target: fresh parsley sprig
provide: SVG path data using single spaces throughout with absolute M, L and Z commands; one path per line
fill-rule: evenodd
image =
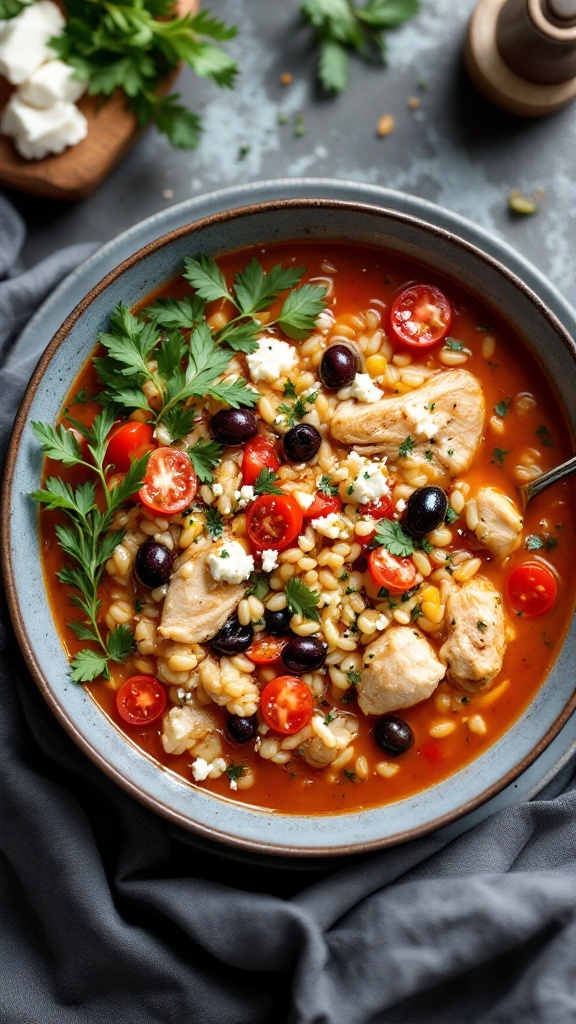
M 55 427 L 48 423 L 32 422 L 32 429 L 46 456 L 67 466 L 79 466 L 95 475 L 101 485 L 105 506 L 102 510 L 96 499 L 95 483 L 88 479 L 75 487 L 55 476 L 47 479 L 44 488 L 33 492 L 31 496 L 48 510 L 61 510 L 70 522 L 55 526 L 58 543 L 71 563 L 58 572 L 58 580 L 79 592 L 72 596 L 72 601 L 84 614 L 84 620 L 69 623 L 78 640 L 92 642 L 97 647 L 82 649 L 71 662 L 72 679 L 77 682 L 85 682 L 101 676 L 109 678 L 109 661 L 122 662 L 134 648 L 133 634 L 127 626 L 119 625 L 104 636 L 99 623 L 100 600 L 98 590 L 105 564 L 123 538 L 124 530 L 111 530 L 113 518 L 119 507 L 141 488 L 149 455 L 135 459 L 121 482 L 110 488 L 105 472 L 108 437 L 114 418 L 110 410 L 104 409 L 95 419 L 91 428 L 74 420 L 74 426 L 84 437 L 93 462 L 84 458 L 77 438 L 62 425 Z
M 414 553 L 415 547 L 413 539 L 405 532 L 399 522 L 387 519 L 383 519 L 378 522 L 375 533 L 370 545 L 372 547 L 384 547 L 393 555 L 400 557 L 409 557 Z
M 224 446 L 213 440 L 199 439 L 194 446 L 188 447 L 188 454 L 192 462 L 195 471 L 201 483 L 211 484 L 213 481 L 213 470 L 220 462 L 224 448 Z
M 20 14 L 25 7 L 29 6 L 32 0 L 0 0 L 0 20 L 8 20 L 15 17 Z
M 109 0 L 105 3 L 82 0 L 65 0 L 66 24 L 61 35 L 51 40 L 51 46 L 59 58 L 74 67 L 77 78 L 87 83 L 88 94 L 109 97 L 120 88 L 141 127 L 153 121 L 159 131 L 165 133 L 173 144 L 181 148 L 196 148 L 201 130 L 200 118 L 178 101 L 178 94 L 161 95 L 162 80 L 184 61 L 199 77 L 210 77 L 219 87 L 233 87 L 237 69 L 234 60 L 218 45 L 233 38 L 238 31 L 203 10 L 194 16 L 189 13 L 179 18 L 174 0 L 124 0 L 120 3 Z M 19 0 L 1 0 L 4 7 L 13 8 Z
M 277 484 L 278 476 L 275 472 L 264 466 L 258 475 L 254 485 L 254 495 L 261 495 L 265 494 L 276 495 L 280 495 L 283 493 L 281 489 Z
M 326 289 L 324 285 L 310 284 L 299 285 L 305 271 L 304 267 L 283 267 L 279 263 L 267 273 L 255 258 L 240 272 L 236 274 L 233 285 L 229 289 L 222 272 L 213 257 L 202 253 L 197 259 L 185 258 L 185 278 L 195 290 L 197 296 L 206 302 L 228 300 L 238 313 L 216 334 L 217 342 L 226 344 L 235 351 L 252 352 L 258 347 L 255 337 L 262 329 L 262 323 L 257 316 L 279 301 L 284 292 L 288 292 L 276 317 L 267 320 L 266 327 L 277 325 L 285 335 L 296 340 L 303 340 L 314 330 L 316 318 L 325 307 Z
M 312 590 L 296 577 L 293 577 L 286 582 L 285 594 L 288 608 L 293 615 L 299 614 L 304 618 L 314 621 L 319 622 L 319 615 L 317 607 L 320 599 L 320 595 L 316 591 Z
M 363 5 L 353 0 L 302 0 L 300 8 L 303 19 L 313 27 L 315 40 L 318 50 L 318 79 L 323 90 L 330 95 L 343 92 L 348 85 L 349 63 L 349 53 L 355 53 L 369 63 L 385 64 L 386 50 L 385 30 L 397 27 L 416 13 L 419 8 L 419 0 L 368 0 Z

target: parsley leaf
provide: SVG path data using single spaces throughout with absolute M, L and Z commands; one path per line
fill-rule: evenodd
M 491 463 L 496 465 L 500 468 L 503 468 L 504 459 L 506 455 L 510 453 L 510 451 L 496 448 L 492 452 L 493 457 L 490 461 Z
M 239 779 L 243 775 L 245 770 L 245 766 L 241 765 L 237 765 L 232 762 L 225 768 L 225 773 L 230 781 L 235 781 Z
M 378 522 L 375 534 L 370 544 L 371 547 L 383 546 L 393 555 L 400 557 L 408 557 L 413 554 L 415 548 L 413 539 L 405 533 L 399 522 L 394 521 L 387 519 L 383 519 Z
M 280 495 L 284 492 L 274 482 L 278 480 L 278 475 L 267 467 L 263 467 L 258 476 L 254 484 L 254 493 L 260 495 L 265 494 Z
M 110 0 L 106 4 L 73 0 L 66 0 L 67 21 L 61 34 L 49 42 L 57 56 L 75 69 L 76 77 L 87 83 L 88 93 L 106 98 L 119 89 L 123 90 L 127 105 L 131 108 L 141 126 L 153 121 L 159 130 L 167 135 L 173 144 L 182 148 L 193 148 L 197 145 L 201 129 L 199 117 L 178 101 L 178 94 L 160 95 L 157 87 L 169 71 L 176 70 L 181 62 L 186 62 L 199 77 L 210 77 L 220 87 L 233 87 L 236 70 L 235 61 L 216 44 L 232 38 L 237 31 L 203 11 L 193 16 L 188 13 L 180 18 L 172 0 L 125 0 L 121 4 Z M 10 16 L 19 0 L 1 0 L 0 17 Z
M 464 343 L 449 336 L 445 340 L 444 347 L 452 351 L 462 351 L 464 347 Z
M 512 399 L 509 396 L 494 406 L 494 411 L 499 417 L 504 418 L 507 414 L 510 408 Z
M 348 53 L 355 53 L 369 63 L 384 64 L 386 51 L 384 30 L 396 27 L 415 14 L 419 6 L 418 0 L 369 0 L 361 5 L 355 0 L 302 0 L 300 8 L 303 17 L 313 28 L 315 42 L 319 49 L 318 78 L 323 90 L 329 94 L 340 94 L 348 85 Z
M 201 483 L 211 484 L 213 481 L 213 474 L 212 470 L 217 466 L 221 459 L 224 446 L 213 440 L 199 439 L 194 446 L 188 448 L 188 454 L 192 462 L 195 471 Z
M 293 577 L 286 582 L 285 594 L 288 608 L 293 615 L 298 614 L 307 619 L 318 622 L 319 618 L 317 607 L 320 598 L 319 594 L 306 586 L 302 581 L 295 577 Z
M 218 510 L 208 505 L 205 510 L 206 525 L 211 537 L 215 540 L 221 538 L 223 531 L 223 520 L 221 515 Z
M 0 0 L 0 20 L 7 20 L 17 16 L 27 5 L 28 7 L 33 0 Z
M 158 299 L 154 305 L 141 310 L 141 314 L 158 326 L 170 328 L 191 329 L 201 321 L 204 315 L 204 305 L 199 296 L 186 295 L 182 299 L 166 298 Z
M 553 447 L 553 442 L 550 437 L 548 429 L 543 423 L 536 430 L 536 434 L 541 441 L 544 447 Z
M 450 525 L 456 521 L 459 517 L 459 514 L 455 512 L 455 510 L 449 505 L 448 505 L 445 517 L 445 522 Z
M 259 600 L 262 601 L 270 590 L 267 576 L 263 572 L 253 571 L 250 575 L 245 593 L 247 597 L 253 595 Z
M 415 446 L 415 442 L 409 435 L 400 446 L 398 450 L 400 458 L 406 458 L 411 453 Z
M 339 488 L 337 484 L 332 484 L 330 475 L 323 475 L 320 479 L 317 486 L 320 492 L 330 496 L 335 496 L 338 494 Z

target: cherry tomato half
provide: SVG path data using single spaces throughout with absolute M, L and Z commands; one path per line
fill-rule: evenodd
M 108 443 L 106 457 L 108 463 L 114 465 L 119 472 L 127 472 L 133 459 L 137 458 L 154 447 L 153 426 L 149 423 L 145 423 L 137 421 L 127 421 L 112 429 Z
M 279 469 L 280 463 L 276 453 L 274 442 L 258 434 L 246 444 L 244 451 L 241 470 L 244 484 L 253 486 L 263 468 L 267 468 L 275 472 Z
M 383 547 L 378 547 L 371 551 L 368 560 L 368 566 L 372 579 L 377 586 L 386 588 L 394 592 L 400 592 L 408 590 L 414 585 L 417 577 L 417 570 L 411 559 L 398 557 L 391 554 Z
M 248 509 L 246 515 L 246 527 L 249 539 L 257 550 L 271 549 L 276 550 L 282 550 L 294 541 L 301 531 L 303 523 L 303 516 L 301 508 L 295 499 L 289 495 L 263 495 L 258 497 Z
M 558 588 L 556 579 L 552 571 L 547 565 L 535 560 L 522 563 L 511 572 L 507 582 L 507 592 L 509 601 L 514 611 L 528 617 L 544 614 L 552 608 L 556 600 Z
M 286 735 L 295 734 L 307 725 L 312 716 L 314 705 L 312 694 L 304 682 L 296 676 L 281 676 L 275 678 L 264 687 L 261 693 L 261 711 L 267 725 L 275 731 Z
M 387 519 L 392 519 L 395 512 L 395 506 L 391 495 L 386 495 L 382 496 L 375 501 L 362 506 L 360 511 L 365 515 L 376 520 Z
M 267 664 L 276 661 L 280 658 L 282 651 L 288 642 L 288 637 L 274 637 L 263 634 L 259 634 L 248 648 L 244 652 L 247 657 L 256 664 Z
M 339 512 L 342 508 L 343 503 L 339 495 L 328 495 L 322 492 L 317 492 L 313 502 L 310 506 L 303 514 L 305 518 L 311 519 L 324 517 L 334 512 Z
M 163 713 L 167 702 L 166 690 L 155 677 L 146 675 L 138 675 L 128 679 L 117 692 L 116 698 L 118 711 L 122 719 L 128 724 L 136 727 L 150 724 L 157 720 Z
M 452 308 L 447 298 L 440 289 L 425 283 L 405 288 L 396 298 L 392 304 L 390 314 L 390 326 L 395 339 L 406 346 L 420 348 L 428 348 L 440 342 L 449 330 L 452 319 Z
M 182 511 L 189 506 L 197 491 L 198 480 L 189 457 L 186 453 L 170 447 L 159 447 L 152 452 L 149 459 L 142 487 L 138 493 L 139 499 L 146 508 L 161 515 L 172 515 Z

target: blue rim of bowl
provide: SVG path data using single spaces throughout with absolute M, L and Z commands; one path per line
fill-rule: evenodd
M 334 846 L 295 846 L 231 834 L 190 818 L 148 792 L 104 758 L 78 724 L 63 711 L 39 661 L 24 624 L 12 568 L 11 519 L 9 512 L 12 493 L 12 483 L 22 432 L 28 420 L 28 412 L 46 368 L 71 328 L 96 297 L 134 264 L 177 239 L 210 225 L 251 216 L 256 212 L 293 208 L 317 209 L 321 207 L 361 210 L 385 218 L 390 216 L 407 224 L 416 226 L 463 249 L 501 274 L 530 300 L 552 327 L 576 363 L 576 345 L 555 313 L 512 271 L 490 255 L 448 230 L 397 210 L 346 200 L 295 198 L 257 203 L 216 213 L 189 224 L 182 225 L 152 241 L 125 259 L 94 286 L 69 315 L 47 347 L 32 376 L 16 419 L 7 455 L 2 500 L 2 523 L 5 542 L 1 553 L 8 601 L 15 630 L 24 656 L 39 688 L 58 719 L 75 742 L 104 772 L 132 796 L 173 823 L 207 838 L 244 850 L 290 857 L 335 857 L 351 854 L 360 854 L 413 840 L 447 825 L 478 808 L 511 783 L 532 764 L 558 733 L 576 707 L 576 691 L 545 734 L 515 766 L 478 794 L 452 810 L 416 827 L 382 837 Z M 319 816 L 323 819 L 350 820 L 357 815 L 385 809 L 385 805 L 365 811 Z M 259 808 L 241 804 L 242 809 L 261 817 L 271 813 Z M 305 819 L 318 820 L 313 816 L 282 815 L 283 819 L 293 819 L 296 824 Z M 219 798 L 210 793 L 210 798 L 230 804 L 229 798 Z M 163 767 L 149 758 L 159 770 Z

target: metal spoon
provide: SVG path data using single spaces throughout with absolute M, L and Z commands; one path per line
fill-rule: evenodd
M 550 485 L 562 479 L 566 476 L 576 471 L 576 454 L 568 460 L 520 487 L 519 492 L 524 510 L 530 501 L 539 493 Z

